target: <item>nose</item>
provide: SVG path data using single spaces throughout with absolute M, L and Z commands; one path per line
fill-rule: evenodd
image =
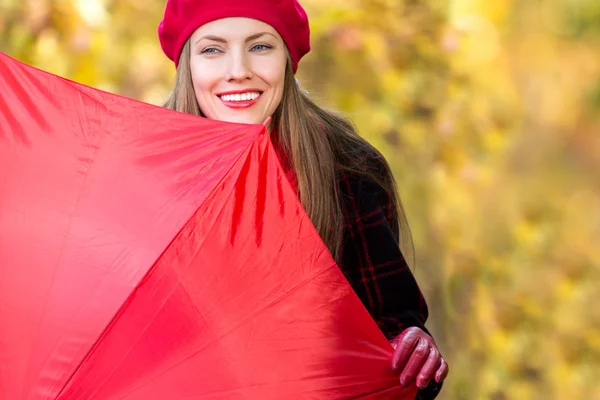
M 229 81 L 240 82 L 244 80 L 252 78 L 252 70 L 247 55 L 242 52 L 236 52 L 231 55 L 227 69 L 225 80 Z

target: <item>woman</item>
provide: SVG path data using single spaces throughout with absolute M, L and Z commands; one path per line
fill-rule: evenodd
M 297 0 L 168 0 L 164 17 L 159 27 L 159 36 L 164 53 L 178 66 L 175 87 L 165 106 L 171 109 L 217 120 L 239 123 L 262 123 L 270 117 L 269 128 L 272 140 L 302 204 L 322 238 L 363 303 L 395 348 L 391 363 L 399 374 L 400 383 L 406 386 L 415 381 L 421 390 L 418 398 L 435 398 L 447 373 L 448 367 L 424 325 L 428 311 L 420 290 L 399 248 L 400 232 L 404 241 L 409 234 L 399 229 L 404 217 L 389 166 L 380 153 L 357 134 L 351 124 L 343 118 L 321 108 L 311 101 L 298 85 L 294 76 L 301 58 L 310 50 L 309 27 L 306 14 Z

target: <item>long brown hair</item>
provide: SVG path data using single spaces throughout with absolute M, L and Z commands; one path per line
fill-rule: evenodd
M 397 193 L 396 184 L 389 166 L 380 152 L 358 135 L 357 131 L 347 119 L 336 113 L 324 109 L 315 104 L 299 86 L 292 71 L 291 61 L 288 57 L 282 100 L 271 119 L 277 135 L 273 139 L 274 144 L 290 161 L 297 176 L 299 196 L 301 203 L 325 244 L 338 263 L 341 261 L 341 250 L 343 238 L 343 228 L 345 224 L 337 178 L 341 170 L 357 174 L 377 184 L 387 193 L 395 207 L 402 251 L 412 261 L 414 257 L 414 250 L 411 236 L 403 206 Z M 188 40 L 183 47 L 177 70 L 174 88 L 163 106 L 170 109 L 195 115 L 203 116 L 197 101 L 192 83 L 190 65 L 190 45 Z M 375 157 L 381 159 L 376 165 L 383 166 L 383 170 L 370 167 L 369 159 Z

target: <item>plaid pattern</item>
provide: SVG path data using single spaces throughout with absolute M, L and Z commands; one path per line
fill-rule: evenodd
M 399 228 L 394 205 L 385 191 L 378 185 L 357 176 L 339 171 L 339 187 L 345 221 L 343 242 L 340 267 L 360 299 L 386 337 L 390 340 L 399 334 L 407 327 L 416 326 L 429 333 L 425 326 L 428 315 L 428 307 L 415 279 L 399 247 Z M 428 400 L 436 398 L 443 386 L 433 381 L 428 387 L 418 392 L 415 400 Z M 367 168 L 382 170 L 384 161 L 378 156 L 367 159 Z
M 425 325 L 428 315 L 427 304 L 399 248 L 399 228 L 396 216 L 396 211 L 385 191 L 376 184 L 343 172 L 338 175 L 345 224 L 340 267 L 360 299 L 389 341 L 408 327 L 416 326 L 426 331 Z
M 416 326 L 429 333 L 425 326 L 428 315 L 427 304 L 415 280 L 399 247 L 399 228 L 395 208 L 386 192 L 378 185 L 363 178 L 338 170 L 338 183 L 345 223 L 344 228 L 340 267 L 352 287 L 385 336 L 390 340 L 409 327 Z M 359 160 L 361 167 L 372 168 L 380 173 L 384 168 L 384 159 L 376 153 Z M 428 387 L 418 392 L 414 400 L 431 400 L 436 398 L 442 386 L 432 381 Z M 279 159 L 293 188 L 297 189 L 296 177 L 287 158 L 278 152 Z

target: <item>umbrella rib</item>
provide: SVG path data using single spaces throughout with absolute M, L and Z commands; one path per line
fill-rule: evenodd
M 139 289 L 155 270 L 157 262 L 165 253 L 172 243 L 177 239 L 193 217 L 197 212 L 197 208 L 180 230 L 164 249 L 153 263 L 153 265 L 136 286 L 136 287 L 124 301 L 120 308 L 95 341 L 81 361 L 67 380 L 55 398 L 59 400 L 64 391 L 72 381 L 74 377 L 91 355 L 98 347 L 103 338 L 107 335 L 111 328 L 118 320 L 132 300 L 137 290 Z M 249 156 L 251 147 L 255 145 L 257 137 L 266 132 L 266 127 L 263 126 L 255 135 L 253 139 L 248 144 L 224 174 L 222 178 L 214 184 L 206 198 L 208 199 L 227 177 L 231 171 L 239 164 L 241 159 Z M 105 381 L 109 379 L 114 374 L 121 361 L 107 377 Z M 147 326 L 141 333 L 145 332 L 149 328 Z M 154 314 L 154 318 L 158 313 L 160 309 Z M 230 197 L 233 192 L 233 188 L 229 195 Z M 94 395 L 99 389 L 99 388 L 94 391 Z
M 353 397 L 350 399 L 355 400 L 366 399 L 375 394 L 380 395 L 390 392 L 393 392 L 399 390 L 398 386 L 393 386 L 383 389 L 375 390 L 370 392 L 359 395 L 360 396 Z M 393 380 L 398 385 L 399 380 L 397 379 L 393 379 Z M 392 381 L 391 378 L 390 381 Z
M 240 326 L 264 311 L 269 307 L 275 304 L 302 287 L 312 279 L 327 272 L 332 268 L 338 268 L 333 262 L 330 266 L 309 276 L 284 293 L 283 293 L 275 299 L 268 303 L 263 307 L 240 321 L 229 330 L 205 345 L 202 348 L 195 351 L 170 367 L 166 369 L 159 374 L 153 377 L 148 381 L 138 386 L 127 393 L 118 399 L 124 399 L 130 394 L 169 371 L 175 368 L 208 348 L 225 337 L 229 335 Z
M 56 276 L 64 251 L 66 242 L 68 238 L 66 233 L 63 238 L 57 258 L 54 266 L 50 283 L 44 297 L 44 308 L 36 329 L 35 343 L 39 343 L 39 337 L 41 326 L 47 314 L 47 305 L 49 297 L 55 282 Z M 87 182 L 91 173 L 92 165 L 84 178 L 80 186 L 74 207 L 69 217 L 69 221 L 67 225 L 66 232 L 69 232 L 78 209 L 78 205 Z M 27 365 L 29 366 L 32 360 L 34 352 L 32 347 Z M 23 399 L 25 388 L 23 386 L 21 393 L 20 398 Z M 99 151 L 98 149 L 96 152 L 96 158 Z M 97 147 L 101 149 L 101 146 Z M 30 372 L 28 367 L 28 372 Z
M 211 342 L 206 344 L 204 347 L 196 351 L 149 380 L 133 389 L 124 395 L 123 398 L 142 387 L 153 380 L 157 379 L 159 376 L 176 367 L 190 358 L 201 352 L 226 336 L 250 319 L 262 312 L 267 308 L 281 300 L 307 283 L 312 279 L 328 271 L 332 268 L 337 268 L 337 266 L 333 260 L 330 266 L 310 275 L 290 289 L 267 304 L 264 307 L 242 320 L 232 328 Z M 228 199 L 233 195 L 235 185 L 232 185 L 232 189 L 228 194 Z M 244 160 L 244 164 L 250 155 L 250 151 L 248 151 Z M 202 245 L 200 245 L 196 251 L 196 255 L 201 249 Z M 221 215 L 225 207 L 223 206 L 218 214 Z M 114 373 L 121 364 L 118 364 L 113 370 Z M 214 220 L 213 224 L 219 220 L 218 216 Z M 196 308 L 201 317 L 202 313 Z M 270 144 L 268 141 L 267 143 L 268 147 Z M 143 332 L 149 327 L 147 326 Z
M 211 197 L 214 191 L 225 179 L 231 170 L 233 170 L 238 164 L 242 164 L 242 166 L 247 162 L 250 155 L 251 149 L 256 142 L 252 141 L 245 150 L 231 167 L 228 171 L 215 187 L 211 190 L 211 194 L 207 195 L 207 199 Z M 196 215 L 198 210 L 197 209 L 184 226 L 167 247 L 167 250 L 170 246 L 181 234 L 189 225 L 192 222 Z M 143 333 L 146 332 L 154 318 L 161 311 L 160 307 L 154 314 L 153 318 L 149 321 L 145 328 L 141 331 L 137 341 L 133 344 L 136 344 L 142 336 Z M 226 202 L 224 202 L 217 214 L 211 227 L 219 221 L 220 217 L 224 211 Z M 239 176 L 232 186 L 232 187 L 227 196 L 228 200 L 234 194 L 235 190 L 235 184 L 239 180 Z M 199 244 L 196 250 L 195 250 L 193 258 L 201 251 L 205 238 L 200 245 Z M 114 374 L 117 369 L 122 363 L 125 358 L 124 356 L 120 363 L 116 365 L 111 373 L 107 379 Z M 161 306 L 162 307 L 168 300 L 175 289 L 175 285 L 169 295 L 165 299 Z M 202 312 L 194 304 L 194 308 L 198 311 L 198 315 L 202 317 Z M 126 394 L 127 395 L 132 392 L 143 386 L 143 384 L 137 387 Z M 178 280 L 180 283 L 181 279 L 178 275 Z M 186 271 L 187 269 L 190 264 L 186 265 Z M 125 354 L 130 354 L 131 350 Z M 143 281 L 138 286 L 138 287 L 142 285 Z M 149 272 L 147 276 L 149 276 L 151 272 Z M 121 310 L 120 310 L 118 314 L 121 314 Z M 239 161 L 243 159 L 243 162 Z M 165 253 L 163 252 L 161 256 Z M 126 305 L 122 308 L 124 309 Z
M 267 383 L 259 383 L 227 390 L 214 391 L 207 395 L 221 395 L 227 393 L 237 392 L 241 389 L 244 389 L 252 387 L 267 387 L 272 385 L 276 385 L 280 383 L 285 383 L 298 382 L 303 380 L 306 378 L 295 378 L 297 379 L 280 380 L 275 383 L 271 382 Z M 398 386 L 393 386 L 382 389 L 374 390 L 356 397 L 352 397 L 346 400 L 357 400 L 367 398 L 374 394 L 381 394 L 392 391 L 398 390 Z M 316 393 L 333 389 L 346 388 L 351 388 L 365 384 L 362 382 L 355 382 L 353 383 L 336 385 L 335 387 L 321 388 L 312 390 L 308 393 Z M 201 398 L 206 399 L 206 393 L 201 395 L 194 395 L 179 399 L 180 400 L 192 400 Z M 386 379 L 381 381 L 381 383 L 392 382 L 398 381 L 394 378 L 392 379 Z M 329 380 L 332 378 L 325 376 L 317 379 Z M 367 384 L 373 384 L 373 381 L 368 381 Z M 123 399 L 122 396 L 119 400 Z

